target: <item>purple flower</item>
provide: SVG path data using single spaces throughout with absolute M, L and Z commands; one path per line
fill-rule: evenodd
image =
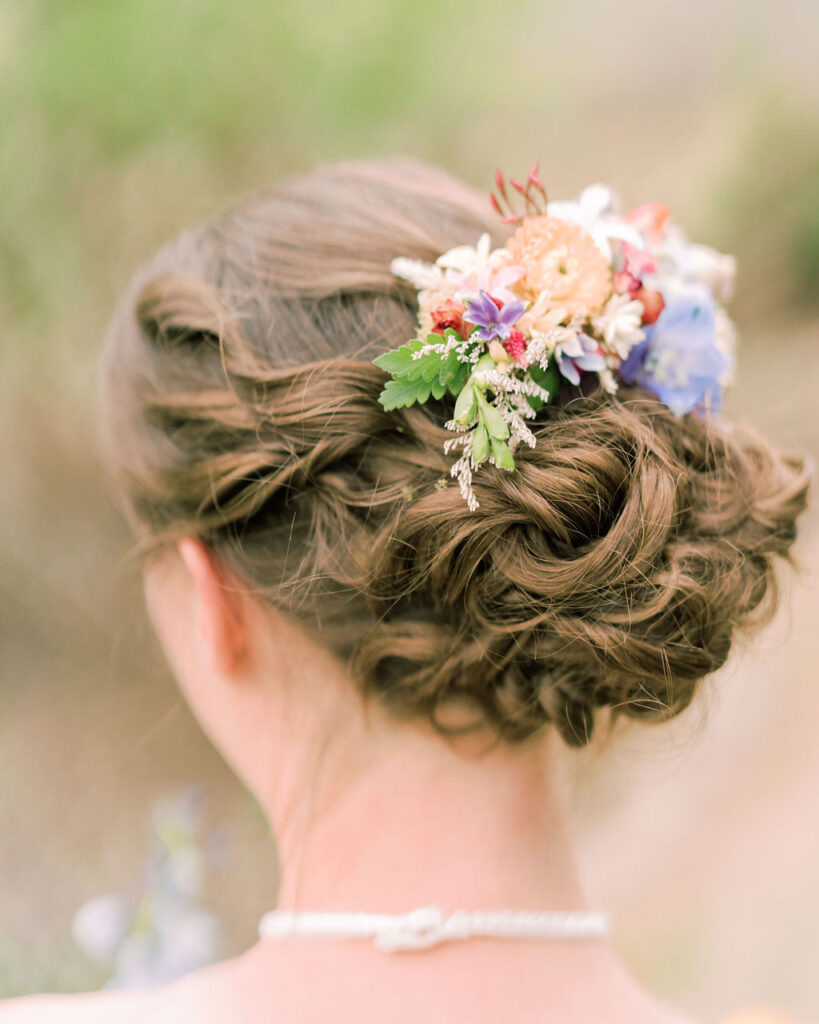
M 707 289 L 693 288 L 668 300 L 655 324 L 645 328 L 646 338 L 631 349 L 618 373 L 626 384 L 636 383 L 651 391 L 679 417 L 693 410 L 701 413 L 708 409 L 717 413 L 721 407 L 722 389 L 719 378 L 727 368 L 727 358 L 715 343 L 715 303 Z
M 496 339 L 508 340 L 512 327 L 525 311 L 525 302 L 518 300 L 507 302 L 500 309 L 488 293 L 481 288 L 478 298 L 467 300 L 468 307 L 463 319 L 480 327 L 472 333 L 477 340 L 488 341 Z
M 598 371 L 605 368 L 605 360 L 599 349 L 598 341 L 581 332 L 568 342 L 561 343 L 556 350 L 557 363 L 561 374 L 573 384 L 577 386 L 580 382 L 580 370 L 587 371 Z

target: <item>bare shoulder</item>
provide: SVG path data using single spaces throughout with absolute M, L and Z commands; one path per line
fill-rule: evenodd
M 375 971 L 363 951 L 328 948 L 323 953 L 315 948 L 308 957 L 297 947 L 277 949 L 275 956 L 259 945 L 239 957 L 189 975 L 174 984 L 147 991 L 119 990 L 68 996 L 40 996 L 0 1002 L 0 1024 L 178 1024 L 189 1021 L 199 1024 L 235 1024 L 237 1004 L 242 1006 L 242 1024 L 278 1021 L 325 1021 L 329 1019 L 355 1019 L 361 1021 L 418 1020 L 421 1007 L 428 1022 L 448 1022 L 456 1019 L 495 1020 L 499 1017 L 475 990 L 474 961 L 465 960 L 460 971 L 452 971 L 450 961 L 428 975 L 407 969 L 407 962 L 379 962 Z M 539 982 L 529 991 L 521 991 L 522 1019 L 535 1019 L 532 1008 L 537 1007 L 537 1019 L 596 1020 L 613 1024 L 700 1024 L 672 1007 L 639 993 L 621 993 L 617 1006 L 575 1001 L 566 1014 L 551 1017 Z
M 210 993 L 218 984 L 220 972 L 212 969 L 190 975 L 176 983 L 150 990 L 109 990 L 71 995 L 43 995 L 0 1001 L 0 1024 L 131 1024 L 161 1024 L 192 1020 L 205 1024 L 212 1019 Z
M 147 1020 L 155 1005 L 155 997 L 143 993 L 119 992 L 86 993 L 73 995 L 44 995 L 24 997 L 0 1002 L 0 1024 L 85 1024 L 114 1020 L 129 1024 Z

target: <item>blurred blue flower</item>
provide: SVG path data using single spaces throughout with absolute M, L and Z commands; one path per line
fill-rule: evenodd
M 89 956 L 114 970 L 105 988 L 150 987 L 170 982 L 191 971 L 215 962 L 220 955 L 221 923 L 215 915 L 202 906 L 201 899 L 209 861 L 215 859 L 212 840 L 216 834 L 205 835 L 204 793 L 201 787 L 188 787 L 162 798 L 153 808 L 151 818 L 154 846 L 146 860 L 142 892 L 135 898 L 114 894 L 91 900 L 79 909 L 72 924 L 75 941 Z
M 632 348 L 619 369 L 620 376 L 626 384 L 637 384 L 652 392 L 679 417 L 690 411 L 702 413 L 706 411 L 719 412 L 722 398 L 721 376 L 728 368 L 727 357 L 716 345 L 716 307 L 710 292 L 703 288 L 692 288 L 666 299 L 666 304 L 655 324 L 645 328 L 646 338 Z

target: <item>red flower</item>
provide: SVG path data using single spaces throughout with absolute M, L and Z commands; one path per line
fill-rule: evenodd
M 642 321 L 643 325 L 651 325 L 655 323 L 665 306 L 664 300 L 662 296 L 658 291 L 644 288 L 640 288 L 633 297 L 639 300 L 644 306 L 644 311 Z
M 468 336 L 469 330 L 463 319 L 464 307 L 450 298 L 438 309 L 432 312 L 433 325 L 432 332 L 443 336 L 447 329 L 454 329 L 460 337 L 464 338 Z
M 514 360 L 521 364 L 524 364 L 524 355 L 528 344 L 522 333 L 516 329 L 512 329 L 509 338 L 502 342 L 504 348 Z

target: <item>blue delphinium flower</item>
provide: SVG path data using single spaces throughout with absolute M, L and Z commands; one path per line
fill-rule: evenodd
M 580 381 L 580 370 L 587 371 L 598 371 L 605 368 L 605 359 L 599 348 L 599 344 L 595 339 L 581 332 L 568 341 L 557 346 L 556 355 L 558 366 L 560 373 L 574 385 L 578 385 Z
M 211 838 L 204 834 L 203 793 L 200 787 L 187 787 L 161 800 L 153 809 L 152 820 L 155 844 L 146 864 L 144 888 L 136 899 L 117 894 L 100 897 L 83 905 L 75 915 L 73 929 L 76 943 L 92 958 L 114 970 L 105 988 L 145 988 L 169 983 L 192 971 L 215 962 L 220 954 L 222 925 L 219 919 L 202 905 L 201 897 L 208 860 L 213 852 Z
M 679 417 L 693 410 L 702 413 L 707 409 L 717 413 L 721 407 L 722 391 L 720 376 L 727 370 L 727 357 L 715 344 L 716 306 L 710 293 L 707 289 L 693 288 L 677 295 L 667 297 L 665 306 L 655 324 L 645 328 L 646 338 L 633 347 L 620 367 L 619 373 L 624 383 L 641 385 L 655 394 Z
M 479 329 L 473 333 L 473 337 L 482 341 L 497 339 L 505 340 L 509 338 L 512 327 L 522 315 L 526 307 L 524 301 L 516 300 L 505 303 L 500 310 L 488 293 L 481 289 L 478 298 L 468 300 L 468 306 L 463 318 L 470 323 L 478 325 Z

